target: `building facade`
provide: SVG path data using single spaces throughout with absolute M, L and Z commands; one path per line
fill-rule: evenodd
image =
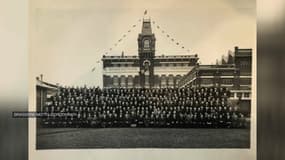
M 108 56 L 104 55 L 102 59 L 103 63 L 103 87 L 127 87 L 125 88 L 140 87 L 151 88 L 178 87 L 179 80 L 185 75 L 196 66 L 198 59 L 198 55 L 178 55 L 168 56 L 164 55 L 156 56 L 155 53 L 155 44 L 156 40 L 155 35 L 152 31 L 150 19 L 144 19 L 142 23 L 142 30 L 138 37 L 138 52 L 136 56 L 126 56 L 123 54 L 120 56 Z
M 181 79 L 178 84 L 178 87 L 183 87 L 187 86 L 192 87 L 226 87 L 230 89 L 232 93 L 232 98 L 235 99 L 243 98 L 244 99 L 250 99 L 251 95 L 251 91 L 252 69 L 252 49 L 242 49 L 235 47 L 234 55 L 228 55 L 228 59 L 222 59 L 221 64 L 211 65 L 200 65 L 198 64 L 190 71 L 183 77 Z
M 251 110 L 251 93 L 252 86 L 251 88 L 252 74 L 252 49 L 242 49 L 235 47 L 234 55 L 229 54 L 227 59 L 225 58 L 222 59 L 219 64 L 213 65 L 197 65 L 190 71 L 186 75 L 182 77 L 178 84 L 178 87 L 225 87 L 229 89 L 231 93 L 230 97 L 231 103 L 238 105 L 240 109 L 246 116 L 250 116 Z

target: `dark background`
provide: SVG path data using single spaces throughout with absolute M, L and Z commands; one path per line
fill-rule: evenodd
M 284 112 L 285 108 L 285 85 L 284 81 L 285 73 L 284 69 L 285 47 L 285 7 L 285 3 L 276 3 L 283 0 L 267 0 L 272 3 L 263 3 L 265 0 L 257 0 L 258 17 L 257 28 L 257 117 L 257 154 L 258 160 L 278 160 L 285 159 L 285 140 L 283 136 L 285 132 L 284 124 L 285 120 Z M 17 96 L 0 91 L 0 159 L 7 160 L 28 160 L 28 123 L 27 119 L 13 119 L 11 111 L 25 111 L 28 107 L 28 62 L 28 47 L 24 47 L 22 52 L 8 52 L 2 37 L 0 47 L 1 60 L 0 64 L 1 70 L 0 83 L 11 80 L 16 83 L 9 83 L 9 90 Z M 19 45 L 24 45 L 28 46 L 27 39 L 23 35 L 28 34 L 28 30 L 27 23 L 11 28 L 6 24 L 15 21 L 23 20 L 14 13 L 19 14 L 27 15 L 28 10 L 28 5 L 20 5 L 17 0 L 12 0 L 7 3 L 0 1 L 1 10 L 0 15 L 0 33 L 10 39 L 9 44 L 20 40 Z M 260 17 L 269 14 L 263 10 L 269 7 L 275 7 L 276 9 L 281 7 L 281 11 L 275 16 L 266 21 Z M 20 57 L 25 61 L 24 65 L 17 65 L 18 61 L 14 60 Z M 19 92 L 23 98 L 19 98 L 18 91 L 19 85 L 25 87 Z M 26 7 L 27 9 L 23 9 L 23 13 L 13 7 Z M 19 28 L 24 28 L 22 33 L 19 32 Z M 21 3 L 28 3 L 27 0 L 23 0 Z M 28 16 L 26 16 L 24 20 L 28 22 Z M 20 46 L 14 45 L 16 48 Z M 269 4 L 271 6 L 265 6 Z

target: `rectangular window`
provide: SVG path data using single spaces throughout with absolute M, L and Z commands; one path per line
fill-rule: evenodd
M 233 79 L 231 78 L 224 78 L 226 79 L 222 79 L 222 84 L 233 84 Z
M 233 76 L 234 74 L 234 72 L 232 71 L 222 71 L 221 74 L 223 76 Z
M 242 97 L 242 93 L 237 93 L 237 97 L 240 98 Z
M 113 84 L 114 86 L 118 86 L 119 85 L 119 81 L 118 77 L 113 77 Z
M 251 78 L 240 78 L 240 84 L 243 85 L 250 85 L 251 83 Z
M 212 72 L 208 71 L 206 72 L 201 72 L 200 75 L 203 76 L 213 76 L 215 74 Z
M 209 78 L 205 79 L 201 79 L 201 84 L 213 84 L 213 80 Z
M 244 97 L 248 98 L 249 96 L 250 98 L 250 93 L 244 93 Z

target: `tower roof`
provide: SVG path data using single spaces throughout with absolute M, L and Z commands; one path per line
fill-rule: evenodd
M 143 19 L 142 30 L 141 34 L 148 35 L 152 34 L 151 24 L 151 20 L 149 19 Z

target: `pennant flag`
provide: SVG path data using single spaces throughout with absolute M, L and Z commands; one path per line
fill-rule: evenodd
M 168 34 L 167 37 L 170 37 Z
M 184 49 L 184 46 L 182 46 L 182 49 Z
M 147 10 L 145 10 L 144 13 L 145 16 L 147 14 Z
M 123 39 L 119 39 L 119 42 L 123 41 L 121 40 Z
M 94 72 L 96 70 L 95 66 L 94 69 L 93 67 L 91 71 Z
M 176 43 L 176 45 L 179 45 L 179 43 Z

